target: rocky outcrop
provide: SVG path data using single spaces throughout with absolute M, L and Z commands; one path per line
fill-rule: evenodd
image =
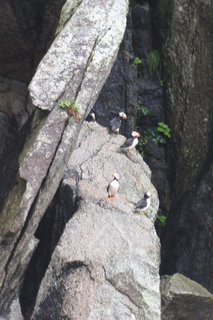
M 162 266 L 161 270 L 163 274 L 172 274 L 176 272 L 180 272 L 205 286 L 212 292 L 213 288 L 212 275 L 213 263 L 211 249 L 213 244 L 212 229 L 212 188 L 213 182 L 212 177 L 212 137 L 211 139 L 213 114 L 212 103 L 212 87 L 211 70 L 213 51 L 211 35 L 212 31 L 212 1 L 197 1 L 179 0 L 177 1 L 160 1 L 164 19 L 163 27 L 168 26 L 164 31 L 165 44 L 164 49 L 165 69 L 167 85 L 167 115 L 169 124 L 172 129 L 172 140 L 169 147 L 171 201 L 170 214 L 167 227 L 162 235 Z
M 158 206 L 158 200 L 156 191 L 150 181 L 151 172 L 140 156 L 136 154 L 129 158 L 119 151 L 119 147 L 125 140 L 124 136 L 110 135 L 107 130 L 95 123 L 85 124 L 80 135 L 78 144 L 70 159 L 66 176 L 63 182 L 76 190 L 76 185 L 69 176 L 69 172 L 77 171 L 79 177 L 78 188 L 78 207 L 76 212 L 67 224 L 64 232 L 55 250 L 37 296 L 37 300 L 32 319 L 57 319 L 61 318 L 86 320 L 93 319 L 145 319 L 156 320 L 160 318 L 159 272 L 159 243 L 152 220 L 154 220 Z M 146 214 L 134 214 L 134 205 L 148 189 L 152 194 L 152 205 Z M 114 201 L 108 201 L 106 188 L 115 170 L 120 176 L 120 189 L 119 193 Z
M 34 236 L 35 232 L 42 217 L 53 197 L 58 187 L 71 152 L 73 151 L 82 122 L 93 105 L 110 71 L 116 57 L 125 28 L 128 5 L 126 0 L 110 0 L 103 3 L 96 1 L 91 2 L 86 0 L 77 6 L 76 10 L 64 28 L 58 35 L 51 47 L 40 64 L 30 86 L 30 95 L 35 106 L 43 110 L 53 110 L 49 113 L 40 111 L 41 115 L 32 125 L 32 131 L 19 159 L 19 169 L 14 186 L 11 190 L 5 202 L 0 218 L 1 231 L 0 248 L 0 282 L 1 287 L 0 300 L 0 311 L 5 311 L 20 289 L 24 272 L 38 241 Z M 66 112 L 58 108 L 58 100 L 63 98 L 74 99 L 79 108 L 78 121 L 73 117 L 69 118 Z
M 193 281 L 187 278 L 180 274 L 175 274 L 172 276 L 166 276 L 162 277 L 161 282 L 162 308 L 162 320 L 186 320 L 190 319 L 203 320 L 203 319 L 208 320 L 212 319 L 213 307 L 213 295 L 208 292 L 205 288 Z

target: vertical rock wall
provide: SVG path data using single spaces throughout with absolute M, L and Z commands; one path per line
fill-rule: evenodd
M 172 141 L 169 148 L 170 158 L 170 183 L 172 194 L 169 222 L 162 237 L 163 252 L 162 257 L 162 273 L 169 273 L 180 272 L 206 286 L 209 290 L 213 290 L 212 274 L 213 262 L 212 248 L 213 244 L 212 229 L 213 222 L 212 211 L 213 196 L 212 188 L 213 184 L 212 165 L 212 126 L 213 112 L 212 103 L 213 95 L 212 70 L 213 44 L 212 39 L 213 23 L 213 14 L 212 1 L 195 1 L 180 0 L 176 1 L 161 1 L 162 27 L 169 26 L 164 31 L 164 70 L 167 82 L 167 115 L 169 124 L 172 129 Z

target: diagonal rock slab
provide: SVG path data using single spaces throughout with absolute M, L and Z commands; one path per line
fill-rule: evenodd
M 96 100 L 116 58 L 126 25 L 126 17 L 128 9 L 128 0 L 119 0 L 91 1 L 85 0 L 80 3 L 76 2 L 77 7 L 70 19 L 59 33 L 49 50 L 40 63 L 29 87 L 30 95 L 35 106 L 41 109 L 52 111 L 44 120 L 37 131 L 33 132 L 26 144 L 20 157 L 20 168 L 17 183 L 11 191 L 5 203 L 0 219 L 1 230 L 0 247 L 0 284 L 1 288 L 0 297 L 0 310 L 5 310 L 19 290 L 24 272 L 37 243 L 34 234 L 41 219 L 56 191 L 63 175 L 68 160 L 77 140 L 81 128 L 81 124 Z M 59 110 L 57 101 L 60 97 L 74 99 L 80 110 L 80 123 L 76 122 L 74 118 L 69 119 L 65 111 Z
M 158 197 L 155 189 L 151 182 L 151 172 L 139 154 L 135 154 L 129 158 L 118 150 L 125 139 L 122 135 L 110 135 L 107 129 L 102 127 L 95 123 L 86 123 L 81 131 L 77 148 L 72 154 L 68 165 L 69 171 L 77 171 L 80 178 L 78 185 L 79 206 L 77 211 L 67 224 L 53 255 L 37 296 L 37 300 L 32 318 L 33 320 L 46 319 L 56 319 L 101 320 L 105 319 L 112 320 L 116 319 L 125 320 L 129 319 L 146 320 L 160 320 L 160 294 L 159 263 L 160 244 L 153 225 L 158 207 Z M 152 198 L 151 208 L 145 214 L 134 214 L 134 205 L 147 190 L 151 190 Z M 120 176 L 120 190 L 114 203 L 108 200 L 106 188 L 115 170 Z M 69 185 L 69 178 L 66 173 L 63 183 Z

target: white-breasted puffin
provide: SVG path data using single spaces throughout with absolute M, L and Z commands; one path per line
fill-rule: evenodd
M 135 209 L 137 211 L 145 211 L 149 208 L 151 203 L 151 198 L 150 200 L 151 194 L 149 190 L 146 194 L 145 192 L 143 199 L 142 199 L 136 204 Z
M 134 130 L 131 134 L 132 137 L 126 140 L 124 144 L 121 146 L 119 147 L 123 150 L 128 151 L 136 147 L 138 143 L 138 139 L 140 136 L 141 135 L 137 132 L 135 131 Z
M 86 117 L 86 121 L 91 122 L 96 122 L 96 116 L 94 112 L 92 112 Z
M 125 120 L 127 119 L 127 115 L 123 112 L 119 112 L 119 114 L 113 118 L 110 122 L 110 128 L 113 133 L 117 133 L 117 134 L 119 133 L 122 121 L 122 119 Z
M 114 199 L 115 196 L 118 191 L 120 186 L 118 180 L 119 180 L 119 176 L 118 173 L 114 173 L 113 175 L 113 179 L 109 184 L 107 187 L 108 197 L 108 198 L 113 199 Z

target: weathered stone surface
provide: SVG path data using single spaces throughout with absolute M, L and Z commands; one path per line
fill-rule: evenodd
M 203 320 L 211 320 L 213 312 L 213 295 L 208 292 L 205 288 L 193 281 L 187 278 L 180 274 L 175 274 L 172 276 L 166 276 L 162 277 L 161 282 L 162 308 L 162 320 L 186 320 L 190 319 Z
M 3 313 L 1 317 L 0 315 L 0 320 L 24 320 L 24 318 L 23 318 L 20 306 L 18 299 L 17 300 L 13 300 L 11 304 L 9 309 L 4 312 L 4 315 Z
M 89 2 L 85 1 L 76 9 L 75 13 L 58 36 L 53 45 L 40 64 L 30 87 L 30 93 L 35 104 L 42 109 L 53 107 L 52 113 L 46 116 L 27 142 L 20 158 L 20 168 L 17 183 L 9 194 L 0 217 L 0 224 L 3 229 L 0 240 L 0 266 L 1 282 L 0 309 L 5 310 L 19 289 L 25 269 L 37 243 L 33 236 L 40 221 L 58 187 L 71 152 L 75 145 L 81 127 L 81 123 L 93 105 L 110 71 L 118 51 L 126 25 L 127 1 L 123 0 L 110 0 L 103 3 L 99 1 Z M 73 118 L 69 119 L 65 111 L 59 110 L 56 99 L 63 97 L 75 98 L 80 110 L 81 119 L 79 123 Z M 78 39 L 75 46 L 70 47 L 70 39 Z M 88 31 L 91 35 L 87 43 L 85 35 Z M 45 72 L 53 61 L 50 73 Z M 78 29 L 86 30 L 82 33 L 75 34 Z M 70 65 L 72 60 L 72 67 L 68 70 L 66 66 Z M 60 79 L 64 85 L 60 85 Z
M 100 91 L 100 88 L 96 88 L 96 83 L 105 82 L 103 75 L 107 65 L 116 58 L 117 50 L 117 43 L 121 41 L 124 32 L 123 23 L 123 18 L 127 12 L 127 0 L 119 1 L 121 0 L 101 1 L 93 1 L 92 3 L 88 0 L 84 0 L 78 7 L 70 20 L 59 34 L 46 55 L 40 63 L 39 68 L 30 85 L 31 96 L 35 105 L 43 109 L 47 109 L 51 110 L 55 101 L 59 98 L 61 93 L 69 86 L 69 95 L 71 99 L 76 99 L 76 103 L 83 104 L 85 97 L 81 95 L 85 93 L 84 87 L 87 87 L 87 92 L 91 92 L 95 90 L 96 94 Z M 111 50 L 107 50 L 107 54 L 104 53 L 105 48 L 110 46 Z M 97 78 L 91 77 L 96 70 Z M 103 53 L 105 64 L 101 65 Z M 62 56 L 65 57 L 69 56 L 69 59 L 61 59 Z M 78 95 L 79 85 L 81 84 L 81 89 Z M 88 72 L 81 72 L 85 70 Z
M 56 248 L 49 266 L 38 293 L 33 319 L 57 319 L 62 318 L 83 320 L 124 319 L 160 319 L 159 273 L 159 242 L 152 221 L 156 214 L 158 206 L 158 200 L 156 191 L 150 181 L 150 170 L 138 154 L 129 158 L 124 154 L 119 152 L 119 146 L 124 142 L 124 136 L 110 135 L 107 130 L 95 123 L 86 124 L 81 132 L 78 146 L 71 156 L 68 167 L 77 170 L 81 178 L 78 184 L 78 190 L 79 203 L 77 211 L 67 224 L 64 232 Z M 146 214 L 134 214 L 134 205 L 142 196 L 145 190 L 150 190 L 152 194 L 152 205 Z M 120 190 L 114 202 L 108 201 L 106 188 L 115 171 L 120 174 Z

